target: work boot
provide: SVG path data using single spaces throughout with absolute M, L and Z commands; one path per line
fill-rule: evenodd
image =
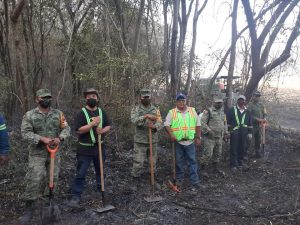
M 261 154 L 260 150 L 256 150 L 255 158 L 259 159 L 262 158 L 262 154 Z
M 19 219 L 20 224 L 23 225 L 29 224 L 30 220 L 31 220 L 34 208 L 33 205 L 34 201 L 30 200 L 25 202 L 25 209 L 26 207 L 24 214 Z
M 80 206 L 79 202 L 80 204 L 80 197 L 78 196 L 73 196 L 70 201 L 69 200 L 68 206 L 72 208 L 79 208 Z
M 201 168 L 200 175 L 205 178 L 209 178 L 209 174 L 207 172 L 207 166 L 206 165 L 202 165 Z
M 223 177 L 225 177 L 225 172 L 221 170 L 220 169 L 218 165 L 218 163 L 213 163 L 213 169 L 214 173 L 221 175 Z

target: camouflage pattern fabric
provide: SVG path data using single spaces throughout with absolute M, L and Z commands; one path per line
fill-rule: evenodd
M 202 132 L 203 152 L 200 161 L 202 166 L 203 165 L 208 165 L 211 161 L 215 163 L 219 163 L 222 153 L 222 139 L 224 135 L 224 133 L 227 133 L 226 118 L 223 109 L 217 109 L 213 107 L 211 107 L 208 109 L 203 111 L 203 113 L 201 119 L 201 128 Z M 213 135 L 209 134 L 209 130 L 213 131 Z
M 43 192 L 41 189 L 45 186 L 47 191 L 48 182 L 49 178 L 49 167 L 50 159 L 49 154 L 45 146 L 39 141 L 42 136 L 52 138 L 60 137 L 65 139 L 70 136 L 70 128 L 68 125 L 64 115 L 60 110 L 50 108 L 50 111 L 47 113 L 42 113 L 37 107 L 25 114 L 22 121 L 21 130 L 22 136 L 24 140 L 28 142 L 29 154 L 29 158 L 28 171 L 25 178 L 26 185 L 26 189 L 24 195 L 24 200 L 33 200 L 37 199 Z M 60 156 L 59 151 L 56 154 L 55 162 L 54 175 L 54 180 L 55 184 L 57 184 L 60 165 Z
M 139 177 L 144 172 L 149 171 L 148 166 L 147 170 L 144 166 L 145 162 L 146 164 L 148 160 L 146 159 L 149 159 L 149 144 L 137 143 L 135 141 L 134 145 L 133 156 L 133 165 L 132 169 L 131 174 L 133 177 Z M 154 170 L 156 170 L 157 154 L 157 147 L 154 143 L 152 150 L 152 153 L 154 166 Z
M 131 120 L 135 127 L 134 145 L 133 158 L 132 176 L 138 177 L 143 171 L 144 162 L 148 160 L 147 154 L 149 154 L 149 129 L 147 126 L 147 119 L 143 119 L 145 114 L 150 114 L 155 116 L 158 118 L 154 124 L 156 129 L 152 130 L 152 135 L 153 157 L 154 165 L 156 165 L 157 155 L 156 147 L 158 140 L 158 132 L 162 127 L 162 121 L 160 112 L 158 108 L 152 105 L 149 107 L 145 107 L 141 104 L 134 108 L 131 113 Z
M 253 119 L 253 135 L 254 147 L 257 153 L 258 152 L 260 151 L 261 137 L 262 133 L 262 129 L 257 119 L 261 119 L 265 118 L 266 114 L 266 110 L 263 104 L 259 102 L 250 102 L 248 106 L 248 109 Z
M 141 103 L 140 105 L 134 108 L 131 112 L 131 120 L 132 122 L 135 126 L 135 131 L 134 142 L 148 144 L 149 142 L 149 131 L 147 126 L 146 125 L 148 121 L 148 120 L 144 119 L 144 115 L 146 114 L 150 114 L 156 116 L 157 118 L 156 122 L 155 123 L 156 129 L 157 130 L 152 132 L 152 137 L 153 143 L 157 143 L 158 141 L 158 135 L 157 131 L 159 131 L 162 127 L 162 121 L 160 112 L 158 108 L 152 105 L 149 106 L 151 107 L 144 107 Z

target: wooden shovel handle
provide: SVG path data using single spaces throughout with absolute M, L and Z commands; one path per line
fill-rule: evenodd
M 101 187 L 101 192 L 104 192 L 105 188 L 104 187 L 104 179 L 103 164 L 102 150 L 101 139 L 101 135 L 98 135 L 98 143 L 99 157 L 100 171 Z
M 54 146 L 54 148 L 52 148 L 52 146 L 47 145 L 47 150 L 50 154 L 50 162 L 49 179 L 49 188 L 52 189 L 54 188 L 54 169 L 55 159 L 55 155 L 58 150 L 59 145 Z
M 152 136 L 152 130 L 153 129 L 149 128 L 149 153 L 150 169 L 151 181 L 151 185 L 154 186 L 154 169 L 153 154 Z

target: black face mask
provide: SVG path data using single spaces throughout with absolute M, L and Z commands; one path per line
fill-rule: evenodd
M 218 109 L 222 108 L 222 104 L 214 104 L 214 106 L 217 110 Z
M 150 98 L 144 98 L 146 99 L 141 99 L 141 103 L 146 106 L 150 105 L 151 101 Z
M 89 107 L 94 108 L 97 104 L 97 100 L 92 98 L 88 99 L 87 99 L 86 103 Z
M 41 107 L 45 109 L 51 106 L 51 99 L 43 99 L 38 102 Z

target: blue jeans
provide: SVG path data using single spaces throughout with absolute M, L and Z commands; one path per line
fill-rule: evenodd
M 98 155 L 94 156 L 77 155 L 77 165 L 76 174 L 72 187 L 72 195 L 75 196 L 81 197 L 81 195 L 83 191 L 85 183 L 85 178 L 88 171 L 89 166 L 92 160 L 94 165 L 96 182 L 97 186 L 97 190 L 100 191 L 101 189 L 100 170 L 99 157 Z M 103 161 L 105 161 L 105 154 L 103 150 Z
M 194 185 L 199 183 L 198 167 L 197 165 L 195 144 L 193 143 L 187 146 L 179 144 L 180 143 L 175 142 L 176 156 L 176 178 L 179 182 L 183 181 L 184 177 L 184 169 L 185 161 L 188 165 L 189 169 L 189 176 L 190 182 Z

